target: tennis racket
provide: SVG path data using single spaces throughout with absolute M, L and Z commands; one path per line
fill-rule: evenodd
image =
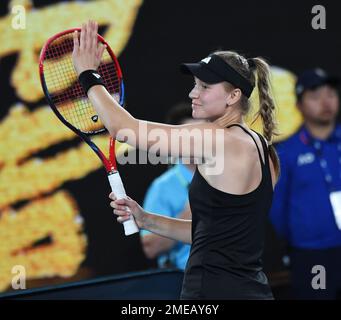
M 59 33 L 47 40 L 41 51 L 39 62 L 39 69 L 41 84 L 48 103 L 61 122 L 74 132 L 89 145 L 101 160 L 107 172 L 110 185 L 118 200 L 126 197 L 125 190 L 117 168 L 115 152 L 115 140 L 110 137 L 108 158 L 91 139 L 92 136 L 106 132 L 105 128 L 80 84 L 72 63 L 73 41 L 73 33 L 77 30 L 80 36 L 81 28 L 75 28 Z M 108 92 L 123 106 L 124 96 L 124 87 L 121 70 L 118 62 L 112 50 L 105 40 L 98 34 L 98 41 L 106 46 L 101 62 L 97 71 L 101 76 Z M 124 227 L 125 235 L 129 235 L 139 231 L 132 215 L 131 219 L 124 222 Z

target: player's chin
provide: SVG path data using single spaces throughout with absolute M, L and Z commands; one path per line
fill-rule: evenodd
M 193 109 L 192 112 L 192 118 L 194 119 L 201 120 L 206 119 L 206 118 L 205 114 L 201 111 L 196 109 Z

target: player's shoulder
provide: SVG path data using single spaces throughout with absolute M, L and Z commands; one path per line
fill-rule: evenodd
M 228 147 L 227 151 L 235 150 L 239 152 L 245 151 L 246 153 L 250 153 L 250 149 L 254 149 L 254 144 L 257 140 L 257 144 L 260 148 L 263 142 L 256 132 L 252 130 L 246 126 L 232 125 L 234 126 L 227 127 L 225 133 L 226 131 L 225 138 L 225 143 Z M 253 140 L 250 139 L 252 136 Z

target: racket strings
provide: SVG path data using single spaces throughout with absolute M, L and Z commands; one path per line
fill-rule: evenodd
M 66 121 L 79 130 L 88 134 L 93 134 L 104 131 L 104 126 L 98 117 L 83 89 L 79 83 L 74 69 L 72 60 L 73 42 L 72 33 L 68 33 L 52 41 L 46 49 L 44 61 L 44 74 L 46 86 L 52 100 L 58 112 Z M 116 65 L 106 49 L 98 70 L 109 93 L 118 100 L 121 94 L 121 80 L 117 72 Z

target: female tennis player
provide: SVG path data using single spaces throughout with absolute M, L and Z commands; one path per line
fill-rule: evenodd
M 155 129 L 161 130 L 168 140 L 158 147 L 161 155 L 173 155 L 203 160 L 197 166 L 189 191 L 192 220 L 171 219 L 154 213 L 146 212 L 131 198 L 117 200 L 114 194 L 110 194 L 111 202 L 117 220 L 121 223 L 133 215 L 139 227 L 163 236 L 191 244 L 191 250 L 184 277 L 181 299 L 273 299 L 272 293 L 267 279 L 262 270 L 262 257 L 265 229 L 265 221 L 271 205 L 274 186 L 279 174 L 279 164 L 277 156 L 271 144 L 275 129 L 274 116 L 274 102 L 270 92 L 269 67 L 262 58 L 247 59 L 235 52 L 227 51 L 215 52 L 197 63 L 183 64 L 181 69 L 186 73 L 192 74 L 195 82 L 189 96 L 192 101 L 193 118 L 206 120 L 202 123 L 176 126 L 144 121 L 135 118 L 117 104 L 97 78 L 88 70 L 96 70 L 101 52 L 96 36 L 98 26 L 92 21 L 82 26 L 80 41 L 74 36 L 73 62 L 78 75 L 82 75 L 83 87 L 87 88 L 87 94 L 102 121 L 112 136 L 119 140 L 124 138 L 126 128 L 135 134 L 138 147 L 148 149 L 155 143 L 155 135 L 148 135 Z M 256 84 L 256 76 L 260 103 L 259 114 L 263 122 L 264 137 L 248 128 L 243 119 L 250 109 L 249 98 Z M 171 142 L 175 129 L 184 129 L 180 148 L 175 148 Z M 196 148 L 199 144 L 203 145 L 208 134 L 212 143 L 213 152 L 207 148 Z M 219 172 L 209 173 L 208 167 L 212 165 L 212 160 L 221 164 Z M 138 133 L 141 126 L 146 127 L 146 134 Z M 194 133 L 194 139 L 186 139 L 189 131 Z

